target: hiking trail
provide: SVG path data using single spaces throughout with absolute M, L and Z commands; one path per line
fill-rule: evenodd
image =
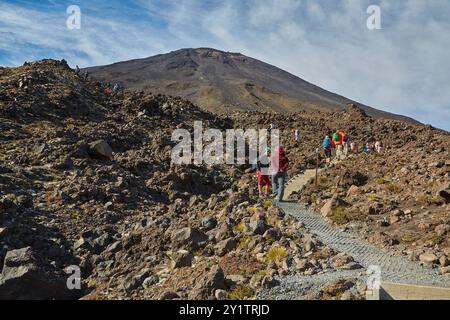
M 437 270 L 427 269 L 416 262 L 412 262 L 406 258 L 379 248 L 362 239 L 350 232 L 344 231 L 328 222 L 319 214 L 311 212 L 299 203 L 291 202 L 282 202 L 277 205 L 286 213 L 303 222 L 307 230 L 316 236 L 320 241 L 338 251 L 352 256 L 363 268 L 359 270 L 348 270 L 326 271 L 314 275 L 280 277 L 281 285 L 272 289 L 264 290 L 258 296 L 262 298 L 277 299 L 297 299 L 300 293 L 337 279 L 349 277 L 362 278 L 367 278 L 366 271 L 370 266 L 378 266 L 381 270 L 381 280 L 384 281 L 405 284 L 450 288 L 450 277 L 438 274 Z M 286 199 L 294 192 L 298 191 L 311 179 L 315 177 L 315 170 L 306 170 L 304 174 L 294 177 L 288 184 L 286 188 Z

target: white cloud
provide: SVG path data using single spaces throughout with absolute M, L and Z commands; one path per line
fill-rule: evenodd
M 72 65 L 89 66 L 110 63 L 120 60 L 125 60 L 147 56 L 167 49 L 159 37 L 151 37 L 159 32 L 155 29 L 146 25 L 145 29 L 138 24 L 122 22 L 117 19 L 106 19 L 84 13 L 82 6 L 82 22 L 80 30 L 69 30 L 66 26 L 66 20 L 67 16 L 65 10 L 60 12 L 46 12 L 30 9 L 15 5 L 0 4 L 0 33 L 3 38 L 0 44 L 0 49 L 18 57 L 12 59 L 17 65 L 26 60 L 38 59 L 38 55 L 33 53 L 38 49 L 46 54 L 67 59 Z
M 95 65 L 148 56 L 184 47 L 207 46 L 229 51 L 238 51 L 278 66 L 324 88 L 378 108 L 415 117 L 419 120 L 450 129 L 450 61 L 447 56 L 450 49 L 450 8 L 448 0 L 406 0 L 402 1 L 384 0 L 344 0 L 337 2 L 313 0 L 188 0 L 138 0 L 133 3 L 139 6 L 149 19 L 126 20 L 126 4 L 109 18 L 92 15 L 95 9 L 92 1 L 80 6 L 89 8 L 91 14 L 85 16 L 81 32 L 74 35 L 64 28 L 66 18 L 59 13 L 49 13 L 17 6 L 0 4 L 0 51 L 17 52 L 18 57 L 29 60 L 38 55 L 24 51 L 29 47 L 44 48 L 43 52 L 53 52 L 64 55 L 72 64 Z M 367 7 L 374 2 L 379 3 L 382 9 L 382 31 L 369 31 L 366 27 Z

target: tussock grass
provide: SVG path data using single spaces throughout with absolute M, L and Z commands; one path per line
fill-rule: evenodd
M 238 247 L 245 250 L 248 249 L 249 245 L 250 241 L 251 243 L 252 238 L 248 236 L 241 238 L 239 242 Z
M 445 239 L 444 238 L 443 236 L 440 236 L 436 234 L 433 234 L 431 241 L 432 241 L 433 245 L 438 245 L 443 243 Z
M 424 193 L 420 194 L 416 199 L 417 202 L 424 204 L 429 204 L 431 201 L 431 197 Z
M 413 242 L 417 240 L 417 237 L 414 235 L 410 234 L 406 234 L 402 236 L 401 240 L 404 242 L 409 243 Z
M 385 189 L 388 191 L 395 193 L 399 193 L 403 191 L 403 188 L 399 185 L 391 182 L 386 184 L 385 185 Z
M 232 300 L 245 300 L 251 298 L 255 295 L 255 292 L 250 286 L 246 285 L 242 285 L 237 287 L 229 293 L 229 299 Z
M 332 210 L 332 214 L 330 218 L 333 222 L 339 225 L 342 225 L 347 223 L 350 221 L 348 217 L 345 212 L 344 208 L 342 207 L 338 207 Z
M 269 263 L 270 262 L 280 262 L 285 258 L 288 256 L 288 252 L 286 248 L 284 247 L 272 247 L 267 253 L 266 257 L 266 261 Z
M 369 194 L 367 198 L 368 198 L 369 201 L 373 202 L 377 202 L 381 201 L 380 197 L 376 196 L 378 195 L 373 194 Z
M 246 225 L 244 221 L 241 222 L 234 227 L 234 231 L 239 232 L 237 233 L 241 233 L 245 232 L 246 228 Z
M 270 208 L 273 204 L 274 203 L 270 200 L 264 200 L 263 205 L 264 209 L 266 210 Z

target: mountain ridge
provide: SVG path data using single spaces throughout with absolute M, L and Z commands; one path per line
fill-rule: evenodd
M 240 53 L 228 52 L 210 48 L 184 48 L 165 54 L 161 54 L 146 58 L 123 61 L 108 65 L 86 68 L 87 71 L 100 80 L 109 82 L 120 81 L 126 88 L 179 96 L 189 100 L 207 110 L 217 113 L 228 113 L 235 110 L 266 111 L 280 113 L 286 113 L 316 110 L 327 111 L 344 110 L 348 104 L 359 104 L 369 115 L 379 118 L 390 118 L 418 124 L 419 122 L 409 117 L 379 110 L 340 95 L 321 88 L 289 72 L 254 58 L 246 56 Z

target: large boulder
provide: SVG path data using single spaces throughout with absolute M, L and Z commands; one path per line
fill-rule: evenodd
M 352 185 L 347 191 L 347 196 L 350 196 L 358 194 L 362 191 L 361 190 L 358 186 L 354 185 Z
M 345 188 L 349 188 L 354 185 L 355 186 L 362 186 L 366 184 L 368 179 L 368 177 L 358 171 L 348 170 L 349 169 L 345 170 L 341 177 L 339 178 L 338 185 L 343 187 Z
M 172 255 L 170 265 L 171 268 L 174 269 L 186 267 L 190 267 L 194 258 L 193 254 L 186 250 L 180 250 L 178 251 Z
M 264 211 L 260 210 L 259 210 L 251 217 L 249 227 L 250 227 L 250 231 L 255 235 L 263 235 L 269 228 L 265 220 L 265 215 Z
M 252 220 L 250 223 L 250 231 L 255 235 L 263 235 L 269 227 L 265 221 L 261 219 L 257 220 Z
M 354 261 L 352 257 L 344 253 L 340 253 L 338 254 L 332 258 L 332 262 L 335 268 L 342 268 L 351 263 L 354 262 Z
M 108 159 L 112 158 L 113 152 L 112 148 L 109 145 L 105 140 L 99 140 L 89 144 L 89 154 L 95 157 Z
M 216 248 L 216 254 L 221 257 L 228 253 L 229 252 L 235 249 L 237 245 L 237 243 L 236 239 L 232 238 L 229 238 L 218 243 L 215 248 Z
M 208 242 L 208 236 L 204 233 L 196 229 L 187 227 L 189 228 L 178 229 L 174 231 L 171 236 L 171 241 L 174 248 L 183 248 L 196 250 L 201 244 Z
M 353 280 L 347 279 L 338 279 L 340 280 L 336 280 L 329 283 L 322 289 L 324 293 L 329 294 L 327 295 L 335 296 L 339 294 L 341 294 L 352 288 L 355 284 Z
M 45 261 L 33 251 L 31 247 L 15 250 L 7 252 L 4 262 L 4 266 L 0 275 L 0 300 L 61 300 L 76 299 L 82 295 L 81 290 L 69 290 L 67 286 L 67 280 L 69 275 L 51 265 Z
M 212 266 L 210 270 L 196 280 L 194 287 L 189 291 L 188 298 L 191 300 L 201 300 L 210 299 L 214 298 L 214 294 L 216 290 L 220 289 L 222 290 L 226 289 L 225 282 L 225 278 L 223 270 L 217 265 Z
M 435 254 L 431 253 L 425 253 L 419 256 L 419 260 L 426 265 L 431 265 L 438 262 L 438 258 Z
M 358 120 L 364 120 L 368 118 L 368 116 L 364 110 L 355 104 L 352 103 L 352 104 L 347 105 L 347 109 L 346 111 L 347 117 L 353 121 Z
M 438 194 L 446 203 L 450 203 L 450 189 L 448 188 L 444 189 L 443 187 L 438 193 Z
M 8 213 L 12 213 L 13 214 L 17 211 L 18 207 L 13 201 L 6 197 L 0 197 L 0 225 L 2 225 L 3 224 L 4 214 Z
M 73 249 L 77 251 L 82 250 L 97 254 L 101 253 L 104 249 L 108 247 L 112 240 L 108 233 L 103 233 L 102 235 L 98 235 L 97 232 L 89 231 L 82 234 L 80 238 L 74 243 Z
M 208 217 L 203 218 L 201 224 L 202 222 L 202 227 L 205 231 L 209 231 L 213 229 L 217 226 L 217 220 L 215 217 L 211 216 L 206 216 Z
M 322 207 L 321 212 L 322 216 L 325 217 L 329 217 L 333 214 L 333 210 L 338 207 L 344 207 L 348 206 L 348 203 L 341 199 L 339 197 L 336 193 L 331 199 L 327 201 L 325 205 Z

